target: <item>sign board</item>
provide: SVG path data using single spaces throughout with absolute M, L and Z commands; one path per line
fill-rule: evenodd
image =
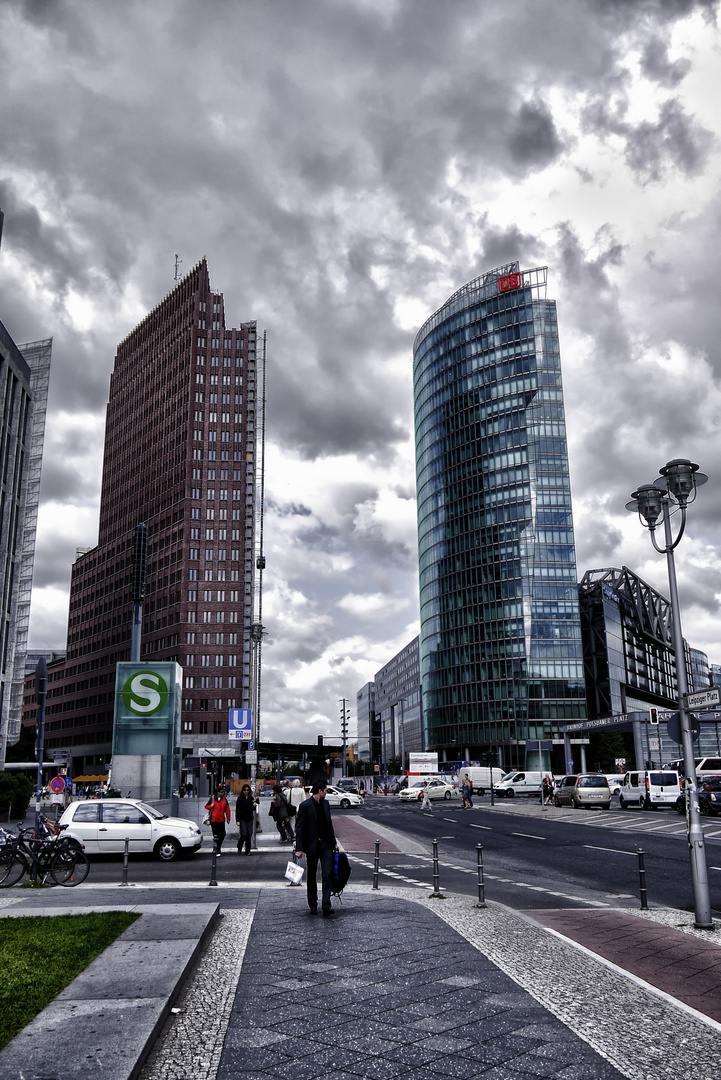
M 252 717 L 251 710 L 233 709 L 229 709 L 229 726 L 228 735 L 231 740 L 245 739 L 250 740 L 252 736 Z
M 648 741 L 649 743 L 649 750 L 654 751 L 660 751 L 660 741 L 658 737 L 654 736 L 650 736 Z
M 59 750 L 52 750 L 52 756 L 54 761 L 57 762 L 69 763 L 72 755 L 70 749 L 63 749 Z
M 257 765 L 258 756 L 258 752 L 254 750 L 247 750 L 245 756 L 246 764 Z
M 679 711 L 668 715 L 667 723 L 667 733 L 669 738 L 678 744 L 682 744 L 681 724 Z M 700 725 L 698 717 L 694 714 L 690 712 L 689 717 L 689 724 L 692 735 L 697 736 L 700 732 Z
M 411 752 L 409 755 L 409 774 L 434 774 L 438 772 L 438 752 L 426 753 L 417 753 Z
M 686 694 L 686 706 L 689 710 L 715 706 L 721 704 L 721 691 L 717 687 L 712 689 Z
M 55 776 L 50 782 L 50 789 L 53 794 L 61 794 L 65 789 L 65 780 L 63 776 Z
M 159 792 L 155 797 L 170 798 L 172 791 L 172 772 L 175 753 L 180 741 L 180 717 L 182 694 L 182 669 L 177 663 L 168 661 L 148 662 L 125 661 L 116 664 L 116 672 L 113 732 L 113 781 L 119 788 L 136 788 L 150 785 L 150 781 L 141 781 L 138 777 L 153 775 L 152 786 L 154 790 L 156 765 L 150 766 L 150 758 L 160 764 Z
M 199 757 L 215 758 L 224 757 L 236 757 L 238 753 L 237 747 L 220 747 L 216 746 L 214 747 L 198 748 L 197 753 Z

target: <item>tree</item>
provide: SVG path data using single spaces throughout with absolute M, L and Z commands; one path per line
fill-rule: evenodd
M 21 820 L 24 816 L 30 801 L 34 788 L 33 782 L 26 776 L 21 773 L 15 773 L 4 771 L 0 773 L 0 814 L 11 816 L 17 820 Z

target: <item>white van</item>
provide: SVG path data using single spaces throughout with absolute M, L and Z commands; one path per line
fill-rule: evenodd
M 492 779 L 493 779 L 495 789 L 495 783 L 501 780 L 504 775 L 500 768 L 491 769 L 487 767 L 479 767 L 467 766 L 460 769 L 458 777 L 459 790 L 463 783 L 466 775 L 472 784 L 474 796 L 483 796 L 487 790 L 490 790 Z
M 709 757 L 701 758 L 699 757 L 695 759 L 695 769 L 697 776 L 704 775 L 712 775 L 721 774 L 721 757 Z M 675 769 L 682 777 L 684 773 L 684 764 L 683 759 L 680 759 L 663 765 L 663 769 Z
M 644 809 L 654 808 L 661 805 L 675 806 L 677 800 L 682 791 L 682 786 L 679 773 L 675 770 L 665 768 L 657 770 L 630 771 L 625 774 L 619 797 L 621 809 L 637 805 Z
M 494 794 L 500 797 L 513 797 L 517 795 L 536 796 L 540 797 L 543 775 L 541 771 L 513 771 L 504 775 L 498 783 L 494 783 Z

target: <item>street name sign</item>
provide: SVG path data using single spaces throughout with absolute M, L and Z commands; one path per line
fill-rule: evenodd
M 708 690 L 692 693 L 686 695 L 686 707 L 689 709 L 696 709 L 715 706 L 721 704 L 721 691 L 717 688 L 713 688 Z

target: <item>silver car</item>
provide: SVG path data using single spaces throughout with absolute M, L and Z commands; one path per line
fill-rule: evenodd
M 608 810 L 610 806 L 611 794 L 607 778 L 602 774 L 576 774 L 564 776 L 557 786 L 554 795 L 554 804 L 558 807 L 565 805 L 570 805 L 576 808 L 589 808 L 594 806 Z

